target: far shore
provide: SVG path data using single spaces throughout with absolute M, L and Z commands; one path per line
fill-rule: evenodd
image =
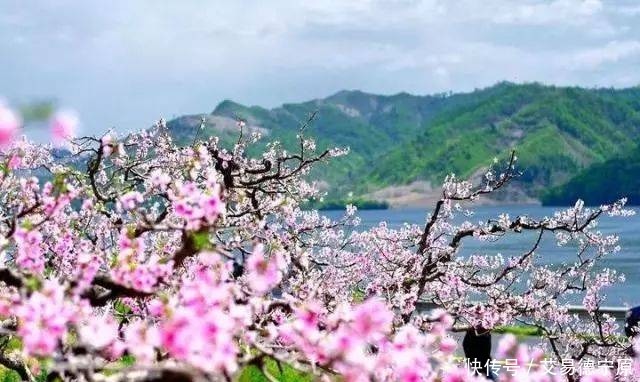
M 399 185 L 389 186 L 379 190 L 362 195 L 363 198 L 388 203 L 390 209 L 405 208 L 420 208 L 432 206 L 442 197 L 442 190 L 438 187 L 436 188 L 431 186 L 430 182 L 422 181 L 418 181 L 405 185 Z M 508 192 L 504 193 L 500 199 L 483 197 L 478 198 L 473 204 L 477 206 L 480 205 L 543 205 L 539 199 L 530 197 L 524 194 L 521 190 L 515 188 Z

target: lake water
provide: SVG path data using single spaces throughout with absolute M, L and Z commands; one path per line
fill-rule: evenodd
M 601 217 L 598 229 L 605 234 L 617 234 L 620 238 L 621 251 L 608 257 L 601 261 L 601 266 L 614 269 L 626 275 L 626 283 L 606 288 L 607 300 L 605 306 L 640 305 L 640 208 L 633 207 L 637 214 L 630 217 Z M 358 211 L 358 216 L 363 220 L 359 229 L 367 229 L 385 220 L 391 228 L 397 228 L 406 223 L 424 225 L 430 209 L 407 208 L 407 209 L 373 210 Z M 462 255 L 466 253 L 502 254 L 506 256 L 522 253 L 531 247 L 535 239 L 535 233 L 523 233 L 513 234 L 496 242 L 487 243 L 474 240 L 465 240 Z M 474 215 L 467 218 L 461 217 L 460 221 L 466 219 L 473 222 L 485 221 L 491 218 L 495 219 L 501 213 L 508 213 L 512 219 L 521 214 L 538 219 L 548 216 L 553 216 L 553 212 L 563 208 L 523 205 L 513 205 L 511 206 L 481 206 L 473 209 Z M 575 247 L 557 247 L 552 235 L 545 234 L 545 238 L 536 252 L 538 255 L 537 262 L 543 264 L 557 264 L 573 262 L 576 257 Z M 343 215 L 344 211 L 323 211 L 325 215 L 335 219 Z

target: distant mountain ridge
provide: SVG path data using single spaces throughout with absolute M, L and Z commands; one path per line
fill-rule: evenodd
M 502 82 L 487 88 L 465 93 L 418 96 L 405 93 L 385 96 L 356 91 L 341 91 L 329 97 L 298 103 L 289 103 L 272 109 L 242 105 L 229 100 L 223 101 L 209 114 L 180 117 L 168 122 L 168 127 L 177 141 L 186 143 L 193 139 L 201 120 L 205 117 L 205 128 L 201 135 L 217 135 L 230 144 L 238 133 L 232 127 L 237 117 L 246 120 L 249 128 L 259 130 L 270 140 L 276 139 L 293 147 L 299 127 L 314 112 L 318 113 L 308 134 L 315 136 L 320 147 L 348 146 L 352 149 L 348 158 L 340 158 L 322 169 L 321 178 L 327 181 L 330 194 L 338 196 L 348 191 L 361 195 L 386 195 L 382 190 L 415 183 L 439 184 L 447 173 L 453 172 L 464 177 L 477 175 L 495 157 L 504 157 L 513 149 L 517 150 L 523 175 L 513 188 L 519 192 L 502 196 L 506 198 L 539 198 L 550 188 L 556 188 L 568 182 L 578 173 L 592 166 L 632 152 L 640 135 L 640 87 L 624 89 L 591 89 Z

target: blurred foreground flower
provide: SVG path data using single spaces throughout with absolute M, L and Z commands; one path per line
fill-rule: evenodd
M 75 135 L 79 124 L 79 119 L 77 113 L 67 110 L 65 111 L 59 111 L 55 113 L 50 122 L 50 128 L 54 144 L 59 146 L 63 145 L 71 138 Z
M 19 116 L 10 109 L 0 101 L 0 146 L 5 146 L 9 144 L 14 138 L 20 126 L 21 122 Z

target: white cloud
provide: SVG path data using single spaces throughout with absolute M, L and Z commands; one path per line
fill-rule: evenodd
M 596 68 L 606 64 L 616 63 L 622 60 L 634 57 L 640 57 L 640 41 L 633 40 L 631 41 L 612 41 L 603 46 L 583 50 L 574 54 L 571 61 L 572 64 L 582 68 Z
M 589 0 L 527 0 L 515 2 L 506 0 L 434 0 L 356 1 L 320 0 L 304 2 L 282 0 L 230 2 L 189 0 L 174 2 L 116 0 L 102 3 L 65 0 L 54 2 L 0 0 L 0 93 L 13 100 L 55 96 L 66 106 L 78 109 L 90 128 L 98 130 L 112 126 L 143 127 L 158 117 L 211 110 L 220 99 L 231 98 L 241 102 L 269 106 L 323 96 L 347 87 L 383 93 L 406 91 L 417 93 L 467 90 L 505 80 L 534 81 L 592 86 L 629 85 L 640 79 L 636 73 L 640 23 L 634 23 L 635 5 Z
M 516 2 L 510 8 L 503 3 L 501 8 L 495 15 L 493 19 L 496 23 L 546 25 L 550 24 L 567 23 L 573 24 L 578 23 L 582 23 L 600 12 L 603 8 L 601 0 L 555 0 L 553 1 L 542 1 L 522 3 Z
M 640 15 L 640 5 L 621 5 L 619 6 L 614 8 L 614 11 L 622 15 L 627 16 L 631 16 L 631 17 Z

